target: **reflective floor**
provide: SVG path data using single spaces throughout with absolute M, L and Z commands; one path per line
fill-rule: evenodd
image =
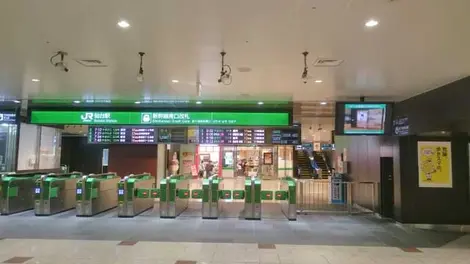
M 254 243 L 308 245 L 374 246 L 389 246 L 402 248 L 413 247 L 439 247 L 459 238 L 462 234 L 454 233 L 404 229 L 390 221 L 379 219 L 371 215 L 323 214 L 299 215 L 297 221 L 288 221 L 281 212 L 278 204 L 263 204 L 262 221 L 240 219 L 239 215 L 242 207 L 236 204 L 231 205 L 227 204 L 221 218 L 217 220 L 202 220 L 200 212 L 200 203 L 192 203 L 189 209 L 176 219 L 159 219 L 157 207 L 133 218 L 117 218 L 117 210 L 112 210 L 93 217 L 83 218 L 76 217 L 74 210 L 51 216 L 36 217 L 32 211 L 6 216 L 0 216 L 0 238 L 47 239 L 105 240 L 122 241 L 198 242 L 215 243 Z
M 134 263 L 145 264 L 221 264 L 240 263 L 253 264 L 257 263 L 274 264 L 368 264 L 374 263 L 427 264 L 452 264 L 467 264 L 470 257 L 470 249 L 403 248 L 389 247 L 295 245 L 277 244 L 221 243 L 206 243 L 118 241 L 62 240 L 5 239 L 0 241 L 0 262 L 7 263 L 19 263 L 76 264 L 80 263 L 103 264 L 113 263 L 118 264 L 130 264 Z

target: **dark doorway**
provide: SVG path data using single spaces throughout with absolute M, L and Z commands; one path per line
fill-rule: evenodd
M 380 169 L 381 173 L 380 186 L 380 213 L 383 217 L 390 218 L 394 218 L 394 206 L 393 173 L 393 158 L 389 157 L 380 157 Z

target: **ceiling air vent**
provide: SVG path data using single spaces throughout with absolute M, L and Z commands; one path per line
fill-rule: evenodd
M 75 61 L 85 67 L 107 67 L 101 60 L 95 59 L 77 59 Z
M 334 59 L 324 58 L 318 58 L 314 63 L 313 65 L 316 67 L 336 67 L 340 65 L 343 61 L 343 60 Z

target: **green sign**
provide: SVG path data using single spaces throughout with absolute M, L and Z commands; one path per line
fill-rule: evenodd
M 221 126 L 225 125 L 236 126 L 289 126 L 289 113 L 283 113 L 223 112 L 131 112 L 93 111 L 49 111 L 33 110 L 31 113 L 31 124 L 66 124 L 73 125 L 75 124 L 92 125 L 184 125 L 188 126 L 195 125 L 212 125 Z

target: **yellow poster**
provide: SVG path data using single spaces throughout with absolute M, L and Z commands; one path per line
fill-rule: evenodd
M 419 187 L 440 188 L 452 188 L 452 171 L 451 142 L 425 141 L 418 141 L 418 156 L 419 178 Z

